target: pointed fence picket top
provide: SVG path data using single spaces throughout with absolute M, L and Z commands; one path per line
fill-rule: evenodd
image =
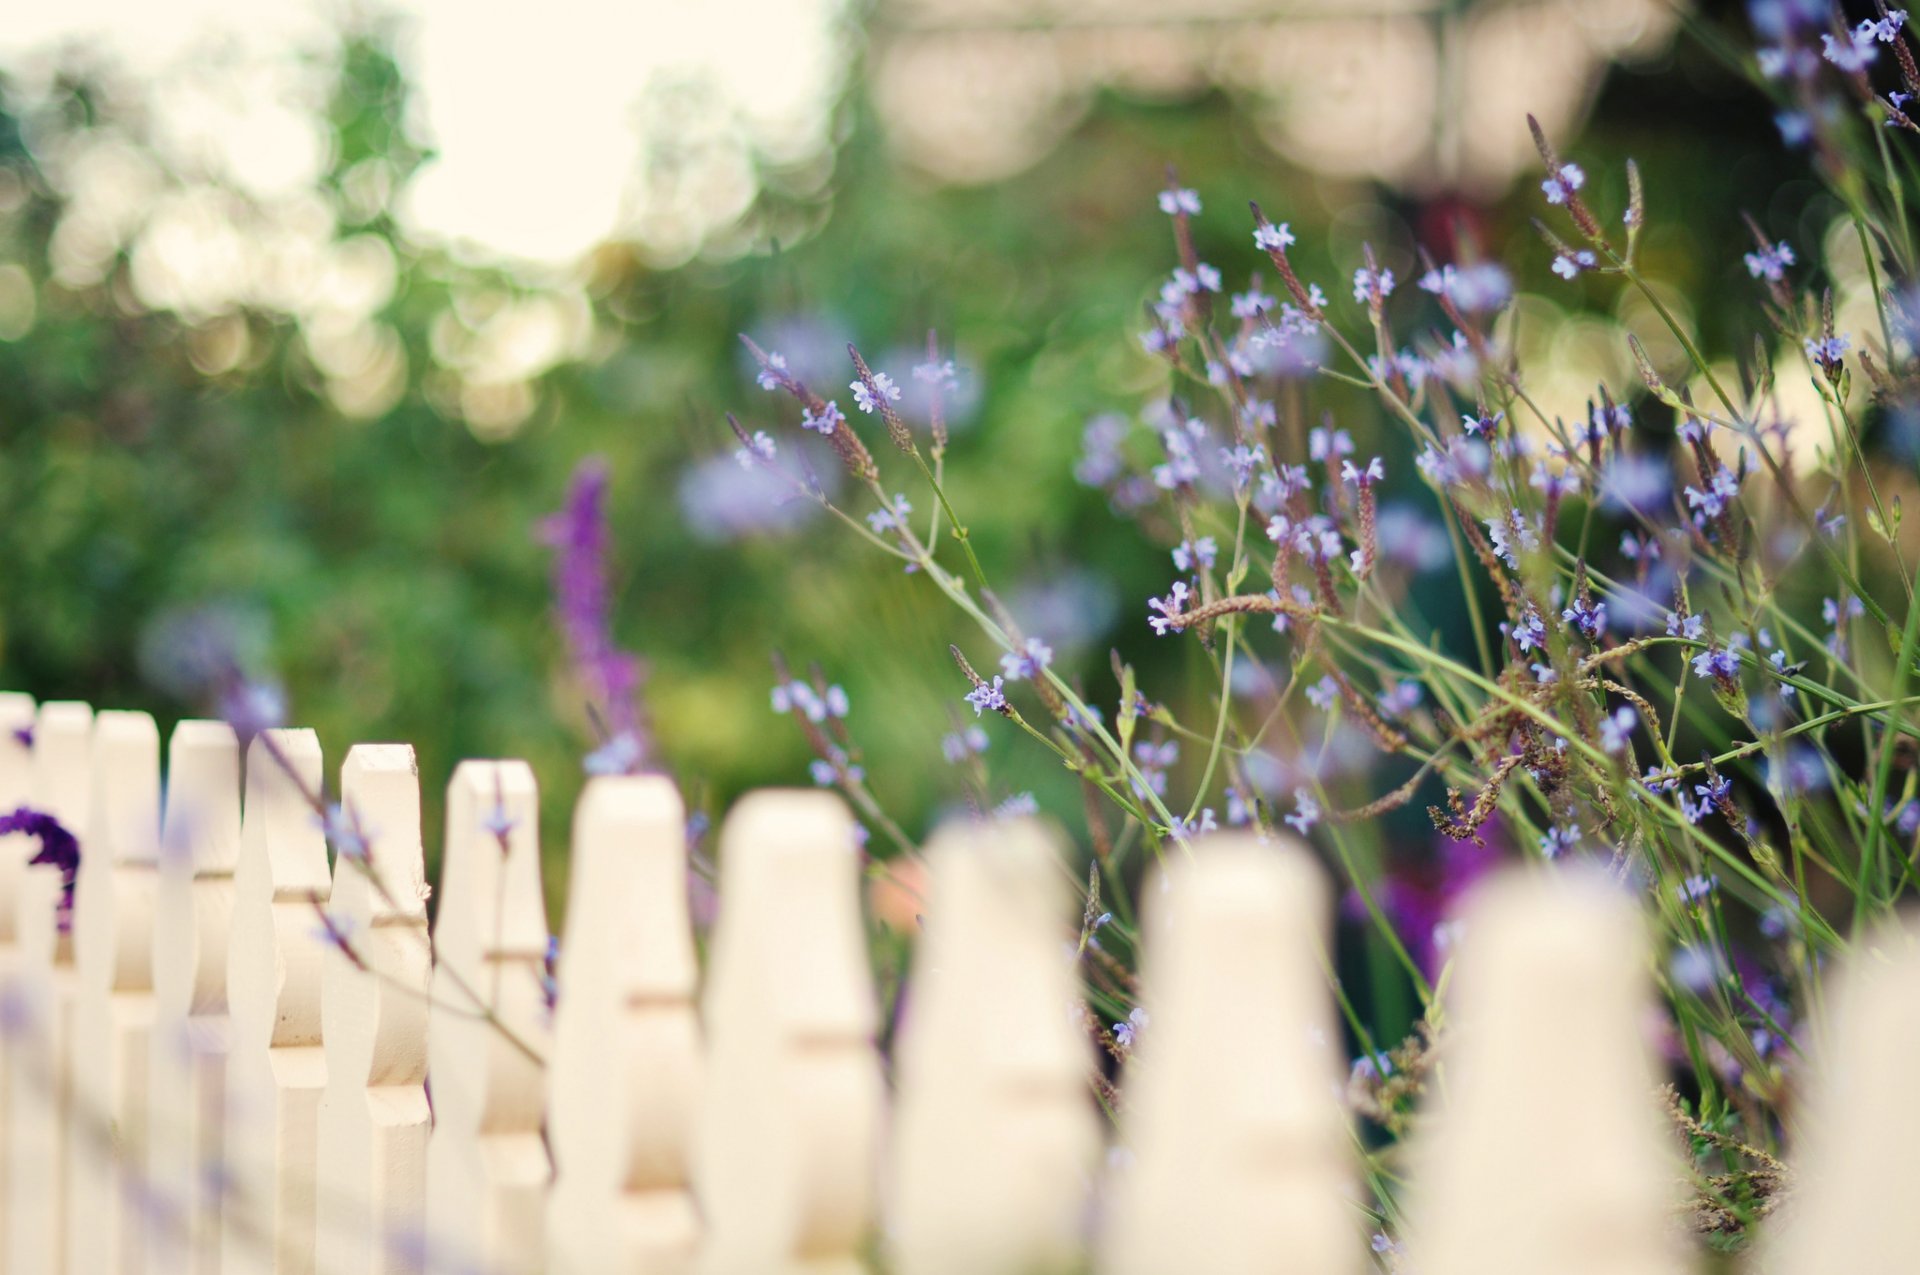
M 859 905 L 860 858 L 849 813 L 840 798 L 825 792 L 769 791 L 745 796 L 728 816 L 722 833 L 720 906 L 703 1009 L 709 1067 L 696 1143 L 695 1181 L 708 1229 L 699 1267 L 707 1275 L 782 1275 L 786 1272 L 858 1272 L 872 1219 L 883 1092 L 874 1040 L 876 1008 Z
M 27 860 L 36 850 L 31 838 L 23 834 L 0 835 L 0 1260 L 8 1253 L 8 1226 L 10 1154 L 7 1146 L 15 1123 L 11 1114 L 15 1046 L 11 1007 L 17 997 L 18 962 L 17 925 L 18 895 Z M 11 692 L 0 692 L 0 816 L 32 805 L 32 756 L 30 740 L 37 708 L 32 696 Z
M 1114 1275 L 1140 1275 L 1175 1270 L 1201 1275 L 1359 1275 L 1363 1250 L 1350 1134 L 1336 1088 L 1339 1066 L 1324 970 L 1330 918 L 1329 891 L 1323 874 L 1298 842 L 1264 843 L 1247 834 L 1223 834 L 1176 853 L 1143 893 L 1143 1010 L 1124 1077 L 1123 1149 L 1108 1176 L 1101 1269 Z
M 950 824 L 929 846 L 926 916 L 895 1056 L 897 1089 L 887 1231 L 900 1275 L 964 1275 L 1072 1270 L 1080 1265 L 1087 1185 L 1099 1152 L 1100 1136 L 1089 1083 L 1094 1063 L 1085 1033 L 1068 1015 L 1080 993 L 1072 930 L 1073 898 L 1058 847 L 1036 821 Z
M 171 1223 L 177 1201 L 168 1195 L 178 1184 L 149 1183 L 146 1173 L 147 1085 L 154 1013 L 152 968 L 156 878 L 161 826 L 160 740 L 154 721 L 146 712 L 101 712 L 94 722 L 92 809 L 78 871 L 72 921 L 75 977 L 68 1213 L 68 1270 L 104 1274 L 140 1270 L 149 1221 Z
M 316 1269 L 326 1275 L 386 1275 L 423 1270 L 425 1163 L 431 1117 L 425 1091 L 430 963 L 418 775 L 413 749 L 405 745 L 359 745 L 350 750 L 343 768 L 342 805 L 366 849 L 337 843 L 328 918 L 342 937 L 326 958 L 323 975 L 323 1031 L 327 1076 L 319 1111 Z
M 1534 1275 L 1549 1267 L 1559 1275 L 1677 1275 L 1685 1269 L 1676 1223 L 1683 1173 L 1673 1139 L 1663 1130 L 1656 1071 L 1643 1030 L 1651 1003 L 1644 922 L 1636 899 L 1602 875 L 1563 871 L 1550 874 L 1510 873 L 1486 885 L 1464 914 L 1438 1083 L 1429 1083 L 1428 1125 L 1412 1150 L 1407 1225 L 1408 1266 L 1427 1275 Z
M 1755 1268 L 1765 1275 L 1828 1275 L 1832 1272 L 1884 1273 L 1920 1271 L 1920 1232 L 1908 1210 L 1920 1195 L 1920 1162 L 1914 1151 L 1920 1139 L 1920 1111 L 1912 1097 L 1913 1066 L 1920 1049 L 1920 930 L 1910 917 L 1903 925 L 1889 924 L 1858 939 L 1835 981 L 1823 1030 L 1812 1037 L 1810 1086 L 1791 1130 L 1792 1190 L 1763 1237 Z
M 435 1124 L 428 1152 L 426 1236 L 430 1266 L 436 1269 L 512 1271 L 536 1270 L 544 1255 L 545 1193 L 552 1171 L 543 1139 L 545 1058 L 549 1050 L 545 980 L 548 934 L 540 871 L 538 791 L 532 769 L 521 761 L 465 761 L 456 768 L 448 789 L 446 836 L 435 929 L 429 1052 Z
M 169 740 L 165 815 L 159 861 L 153 941 L 154 1032 L 149 1065 L 149 1179 L 169 1196 L 150 1233 L 149 1269 L 193 1275 L 219 1275 L 220 1212 L 226 1183 L 235 1181 L 226 1169 L 222 1127 L 228 1034 L 227 946 L 241 836 L 239 744 L 230 725 L 215 721 L 182 721 Z
M 548 1218 L 548 1275 L 594 1275 L 610 1269 L 645 1275 L 682 1275 L 691 1270 L 701 1226 L 690 1183 L 691 1144 L 702 1079 L 700 1032 L 695 1000 L 699 976 L 688 906 L 686 832 L 683 805 L 671 781 L 654 775 L 593 778 L 582 793 L 574 818 L 566 931 L 558 959 L 554 1036 L 548 1073 L 548 1132 L 555 1168 Z
M 230 1025 L 223 1117 L 226 1173 L 233 1192 L 222 1212 L 221 1275 L 305 1275 L 315 1269 L 316 1183 L 319 1104 L 327 1073 L 320 1035 L 322 967 L 333 949 L 320 936 L 332 886 L 324 836 L 308 795 L 323 791 L 323 754 L 313 730 L 266 731 L 251 742 L 247 754 L 241 856 L 234 875 L 231 926 L 226 955 Z
M 63 1275 L 66 1271 L 66 1228 L 72 1094 L 73 949 L 71 932 L 63 923 L 61 873 L 44 865 L 28 868 L 18 881 L 16 921 L 19 978 L 7 1018 L 15 1047 L 10 1104 L 9 1227 L 5 1267 L 9 1275 Z M 54 816 L 81 841 L 82 856 L 92 801 L 92 710 L 82 702 L 61 701 L 42 704 L 35 722 L 31 779 L 35 808 Z

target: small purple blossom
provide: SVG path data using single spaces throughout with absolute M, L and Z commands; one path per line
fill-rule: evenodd
M 630 735 L 636 747 L 631 769 L 639 769 L 648 751 L 637 698 L 642 673 L 639 658 L 616 647 L 612 635 L 612 599 L 607 560 L 611 539 L 604 508 L 610 474 L 604 461 L 591 457 L 576 468 L 562 510 L 539 523 L 539 537 L 555 550 L 552 578 L 556 617 L 567 643 L 576 675 L 599 714 L 604 736 Z
M 1355 270 L 1353 278 L 1353 295 L 1356 302 L 1378 307 L 1395 288 L 1395 278 L 1391 270 L 1360 267 Z
M 1112 1031 L 1116 1045 L 1123 1051 L 1131 1050 L 1135 1044 L 1139 1033 L 1147 1027 L 1149 1020 L 1148 1012 L 1141 1008 L 1134 1008 L 1125 1021 L 1115 1022 L 1112 1026 Z
M 1566 163 L 1541 183 L 1542 189 L 1549 204 L 1558 205 L 1566 203 L 1573 193 L 1581 188 L 1585 181 L 1584 171 L 1576 164 Z
M 1513 626 L 1512 633 L 1515 643 L 1524 654 L 1537 648 L 1544 649 L 1546 636 L 1546 625 L 1536 608 L 1529 606 L 1518 623 Z
M 774 440 L 765 430 L 755 432 L 743 447 L 736 449 L 735 456 L 742 468 L 751 468 L 757 459 L 763 462 L 772 462 L 776 455 L 776 445 Z
M 1014 682 L 1038 678 L 1040 672 L 1050 666 L 1053 658 L 1053 650 L 1040 638 L 1028 638 L 1021 650 L 1002 655 L 1000 663 L 1007 680 Z
M 973 707 L 977 718 L 986 711 L 1006 712 L 1009 707 L 1004 691 L 1004 677 L 996 675 L 990 684 L 982 681 L 964 696 L 964 701 Z
M 1601 722 L 1601 741 L 1603 750 L 1610 754 L 1619 754 L 1629 749 L 1631 732 L 1638 723 L 1638 713 L 1633 707 L 1624 705 L 1617 708 Z
M 1540 540 L 1531 523 L 1516 509 L 1509 509 L 1503 517 L 1485 520 L 1492 551 L 1495 556 L 1510 568 L 1517 570 L 1519 566 L 1518 555 L 1521 551 L 1534 551 L 1540 547 Z
M 62 931 L 71 929 L 73 902 L 81 851 L 77 837 L 52 814 L 23 805 L 0 817 L 0 835 L 19 834 L 35 838 L 40 848 L 26 861 L 30 866 L 51 865 L 60 872 L 60 897 L 56 904 L 56 923 Z
M 1306 697 L 1315 708 L 1323 712 L 1329 710 L 1338 694 L 1338 687 L 1331 675 L 1323 675 L 1319 680 L 1306 688 Z
M 1149 622 L 1156 635 L 1163 636 L 1170 631 L 1176 632 L 1183 631 L 1184 625 L 1174 623 L 1174 618 L 1184 613 L 1191 591 L 1185 581 L 1175 581 L 1166 599 L 1150 598 L 1148 604 L 1150 610 L 1160 613 L 1149 617 Z
M 1784 277 L 1785 268 L 1796 263 L 1795 255 L 1790 245 L 1783 241 L 1779 243 L 1744 255 L 1744 260 L 1751 277 L 1779 283 Z
M 856 380 L 850 383 L 857 407 L 864 413 L 870 414 L 876 411 L 882 402 L 898 402 L 901 397 L 901 390 L 885 372 L 874 372 L 872 376 L 871 389 L 865 380 Z
M 1217 544 L 1214 537 L 1204 536 L 1190 541 L 1182 541 L 1172 552 L 1173 560 L 1177 568 L 1183 571 L 1202 570 L 1213 570 L 1217 556 Z
M 1721 647 L 1711 647 L 1692 658 L 1692 666 L 1697 678 L 1726 681 L 1737 677 L 1738 661 L 1732 651 Z
M 1842 365 L 1843 357 L 1850 346 L 1850 339 L 1844 335 L 1826 335 L 1807 338 L 1803 343 L 1807 356 L 1819 365 L 1825 372 L 1832 374 Z
M 1556 255 L 1551 265 L 1552 272 L 1568 281 L 1574 280 L 1583 271 L 1594 268 L 1597 264 L 1597 258 L 1591 250 L 1565 250 Z
M 1697 905 L 1704 902 L 1716 892 L 1718 887 L 1717 876 L 1710 874 L 1694 874 L 1688 876 L 1676 886 L 1676 894 L 1680 902 L 1689 905 Z
M 1253 236 L 1256 247 L 1269 252 L 1280 252 L 1292 245 L 1296 240 L 1287 223 L 1269 224 L 1261 225 L 1254 230 Z
M 956 764 L 965 761 L 968 757 L 985 752 L 989 744 L 989 738 L 983 729 L 975 724 L 959 731 L 949 732 L 942 737 L 941 744 L 942 754 L 948 762 Z
M 1543 856 L 1549 859 L 1556 859 L 1579 843 L 1582 836 L 1582 829 L 1576 824 L 1569 823 L 1549 827 L 1548 831 L 1540 838 L 1540 848 Z
M 804 428 L 825 435 L 832 435 L 845 418 L 837 406 L 837 402 L 829 401 L 816 413 L 812 407 L 804 408 L 801 423 Z
M 1356 467 L 1351 460 L 1343 461 L 1341 471 L 1342 480 L 1349 484 L 1360 487 L 1367 487 L 1385 478 L 1384 462 L 1381 457 L 1375 455 L 1363 469 Z
M 788 379 L 787 374 L 788 363 L 784 356 L 776 352 L 766 354 L 763 365 L 756 376 L 757 383 L 766 391 L 778 391 L 784 387 Z
M 1184 188 L 1171 187 L 1158 193 L 1158 208 L 1164 213 L 1170 216 L 1181 214 L 1199 215 L 1201 211 L 1201 202 L 1195 190 Z
M 1590 602 L 1576 599 L 1571 606 L 1563 610 L 1562 619 L 1589 641 L 1598 641 L 1607 628 L 1606 601 Z
M 1293 827 L 1300 835 L 1305 836 L 1322 818 L 1322 809 L 1310 791 L 1303 787 L 1294 789 L 1295 812 L 1284 817 L 1284 822 Z

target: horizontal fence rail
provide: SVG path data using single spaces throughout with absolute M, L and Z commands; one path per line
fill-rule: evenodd
M 721 827 L 719 909 L 702 964 L 688 907 L 686 817 L 673 785 L 655 776 L 591 779 L 574 812 L 566 931 L 553 960 L 541 877 L 536 777 L 522 761 L 465 761 L 448 784 L 442 873 L 429 934 L 419 775 L 410 747 L 361 744 L 341 759 L 338 809 L 317 801 L 328 768 L 311 730 L 272 730 L 242 745 L 223 723 L 182 722 L 164 750 L 151 717 L 0 694 L 0 808 L 53 814 L 81 843 L 69 908 L 60 865 L 31 865 L 32 835 L 0 836 L 0 1273 L 18 1275 L 609 1271 L 752 1275 L 890 1270 L 909 1275 L 1048 1272 L 1495 1275 L 1679 1275 L 1691 1268 L 1680 1215 L 1687 1184 L 1646 1034 L 1651 957 L 1637 904 L 1601 877 L 1514 871 L 1484 891 L 1465 921 L 1447 993 L 1447 1029 L 1403 1194 L 1405 1253 L 1378 1253 L 1360 1198 L 1362 1156 L 1341 1095 L 1346 1060 L 1329 992 L 1330 883 L 1304 847 L 1217 834 L 1172 855 L 1144 892 L 1141 1014 L 1108 1077 L 1075 969 L 1088 940 L 1060 843 L 1036 820 L 954 823 L 929 845 L 912 979 L 884 1024 L 869 964 L 854 821 L 838 797 L 819 791 L 756 792 Z M 1744 1264 L 1781 1275 L 1920 1270 L 1920 1234 L 1905 1206 L 1920 1190 L 1920 1122 L 1903 1082 L 1920 1052 L 1920 942 L 1892 928 L 1859 940 L 1831 995 L 1796 1133 L 1797 1186 Z

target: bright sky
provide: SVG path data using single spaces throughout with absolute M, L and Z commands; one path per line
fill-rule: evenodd
M 406 213 L 416 230 L 536 262 L 565 262 L 630 224 L 641 143 L 635 108 L 651 76 L 708 76 L 748 120 L 761 144 L 800 153 L 819 143 L 841 59 L 830 24 L 840 0 L 542 0 L 532 5 L 483 0 L 402 0 L 389 6 L 410 20 L 404 49 L 439 158 L 411 190 Z M 63 0 L 14 6 L 0 27 L 0 64 L 15 68 L 36 51 L 75 38 L 100 45 L 138 75 L 159 76 L 211 42 L 234 48 L 262 69 L 221 92 L 181 91 L 161 97 L 161 115 L 173 131 L 222 154 L 248 184 L 270 189 L 300 184 L 322 157 L 298 108 L 274 106 L 273 96 L 285 97 L 285 55 L 326 45 L 330 7 L 312 0 L 276 3 L 245 0 Z

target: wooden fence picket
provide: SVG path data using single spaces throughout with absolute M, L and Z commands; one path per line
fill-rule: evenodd
M 1810 1040 L 1812 1071 L 1805 1104 L 1795 1119 L 1791 1191 L 1763 1242 L 1756 1268 L 1765 1275 L 1827 1275 L 1831 1272 L 1902 1272 L 1920 1270 L 1920 1231 L 1906 1210 L 1920 1194 L 1920 1164 L 1914 1149 L 1920 1142 L 1920 1111 L 1912 1102 L 1913 1061 L 1920 1052 L 1920 927 L 1910 918 L 1903 924 L 1888 924 L 1858 940 L 1827 1002 L 1830 1018 Z
M 0 810 L 42 809 L 79 838 L 78 877 L 68 909 L 58 866 L 26 866 L 32 835 L 0 837 L 0 1275 L 482 1275 L 863 1275 L 877 1250 L 900 1275 L 993 1275 L 1092 1267 L 1104 1274 L 1682 1275 L 1689 1270 L 1682 1136 L 1660 1109 L 1644 901 L 1599 873 L 1510 869 L 1482 887 L 1457 926 L 1431 1053 L 1416 1057 L 1426 1104 L 1397 1173 L 1400 1215 L 1370 1222 L 1341 1086 L 1345 1058 L 1329 995 L 1330 885 L 1304 844 L 1219 833 L 1172 851 L 1141 893 L 1142 924 L 1080 932 L 1062 842 L 1033 820 L 956 822 L 932 838 L 912 973 L 896 1011 L 893 1123 L 888 1126 L 855 823 L 841 798 L 819 790 L 750 793 L 721 826 L 719 913 L 702 979 L 689 910 L 685 808 L 672 781 L 655 775 L 591 779 L 574 811 L 566 940 L 553 969 L 542 897 L 537 780 L 525 762 L 463 762 L 447 787 L 446 853 L 430 939 L 416 759 L 406 745 L 361 745 L 345 758 L 339 806 L 325 805 L 321 746 L 311 730 L 268 731 L 240 750 L 225 724 L 182 722 L 170 740 L 163 812 L 159 735 L 150 716 L 0 693 Z M 1920 1238 L 1899 1203 L 1920 1192 L 1920 1113 L 1900 1096 L 1920 1042 L 1920 921 L 1855 934 L 1800 1024 L 1786 1163 L 1745 1151 L 1782 1198 L 1740 1268 L 1762 1275 L 1920 1270 Z M 1109 1058 L 1095 1056 L 1080 968 L 1088 943 L 1123 937 L 1141 945 L 1140 1003 Z M 1119 1117 L 1118 1146 L 1103 1160 L 1096 1097 Z M 1367 1234 L 1385 1226 L 1405 1247 L 1369 1263 Z
M 588 783 L 575 811 L 566 930 L 558 961 L 554 1036 L 548 1073 L 549 1135 L 555 1166 L 547 1230 L 549 1275 L 594 1275 L 610 1269 L 641 1275 L 687 1275 L 697 1250 L 701 1227 L 689 1177 L 694 1114 L 699 1102 L 702 1060 L 696 999 L 699 977 L 688 906 L 684 807 L 671 780 L 649 777 L 599 777 Z
M 1035 821 L 950 824 L 926 851 L 930 875 L 925 920 L 896 1051 L 897 1091 L 887 1229 L 900 1275 L 966 1275 L 1074 1269 L 1080 1261 L 1087 1189 L 1101 1138 L 1088 1089 L 1093 1062 L 1085 1032 L 1068 1014 L 1079 994 L 1072 929 L 1073 903 L 1056 844 Z
M 146 1175 L 147 1085 L 154 1013 L 152 955 L 161 816 L 160 740 L 153 718 L 142 712 L 105 711 L 94 718 L 92 806 L 77 877 L 72 922 L 75 987 L 72 1035 L 72 1084 L 68 1202 L 68 1267 L 72 1272 L 128 1273 L 142 1269 L 149 1221 L 170 1222 L 175 1202 Z
M 241 844 L 240 748 L 231 726 L 217 721 L 182 721 L 170 737 L 152 955 L 155 1019 L 150 1061 L 147 1172 L 156 1187 L 168 1192 L 168 1209 L 150 1233 L 149 1270 L 187 1275 L 220 1275 L 220 1214 L 226 1192 L 239 1183 L 226 1165 L 222 1127 L 229 1037 L 227 945 L 233 904 L 233 879 Z
M 1643 1028 L 1651 1001 L 1644 927 L 1638 904 L 1611 880 L 1574 872 L 1508 875 L 1491 882 L 1465 914 L 1448 1014 L 1450 1040 L 1441 1058 L 1445 1076 L 1412 1157 L 1414 1177 L 1407 1208 L 1408 1264 L 1425 1275 L 1535 1275 L 1549 1265 L 1559 1275 L 1676 1275 L 1687 1267 L 1678 1247 L 1677 1211 L 1684 1177 L 1675 1139 L 1662 1129 L 1656 1074 Z
M 429 1265 L 436 1270 L 535 1271 L 544 1257 L 545 1191 L 552 1174 L 542 1130 L 545 1108 L 544 1063 L 550 1047 L 544 977 L 548 935 L 540 871 L 538 791 L 532 771 L 523 761 L 469 761 L 459 764 L 449 785 L 445 845 L 435 928 L 429 1056 L 435 1122 L 427 1158 L 426 1237 Z
M 883 1087 L 873 1038 L 877 1014 L 860 913 L 859 862 L 852 821 L 841 799 L 823 791 L 765 791 L 744 797 L 728 815 L 722 834 L 720 904 L 703 1007 L 709 1066 L 696 1142 L 695 1181 L 708 1227 L 699 1267 L 707 1275 L 858 1272 L 873 1217 L 877 1150 L 881 1135 Z
M 328 916 L 342 938 L 324 963 L 322 1015 L 327 1078 L 319 1109 L 316 1268 L 325 1275 L 391 1275 L 423 1271 L 426 1150 L 431 1120 L 426 1093 L 430 962 L 418 774 L 413 749 L 405 745 L 358 745 L 346 757 L 341 784 L 342 806 L 366 843 L 364 856 L 336 851 Z
M 307 795 L 322 792 L 323 762 L 319 741 L 311 730 L 275 730 L 252 740 L 247 753 L 241 857 L 233 879 L 234 899 L 227 959 L 231 1030 L 223 1123 L 227 1172 L 235 1189 L 222 1214 L 221 1275 L 308 1275 L 315 1270 L 318 1112 L 327 1074 L 321 1034 L 323 966 L 334 949 L 319 935 L 332 887 L 324 835 Z
M 9 1253 L 9 1229 L 11 1144 L 15 1122 L 12 1113 L 19 996 L 18 897 L 28 858 L 35 852 L 32 839 L 24 834 L 0 834 L 0 1260 Z M 0 691 L 0 815 L 34 804 L 33 759 L 30 743 L 37 707 L 31 695 Z
M 1127 1105 L 1122 1127 L 1125 1148 L 1111 1170 L 1100 1268 L 1115 1275 L 1157 1275 L 1161 1272 L 1357 1275 L 1364 1247 L 1356 1200 L 1351 1138 L 1335 1082 L 1339 1071 L 1324 971 L 1331 905 L 1324 875 L 1299 844 L 1264 845 L 1246 833 L 1203 838 L 1189 854 L 1171 855 L 1158 881 L 1143 892 L 1143 1022 L 1134 1023 L 1134 1051 L 1123 1076 Z
M 57 907 L 63 894 L 58 870 L 45 865 L 30 868 L 20 877 L 16 918 L 19 954 L 18 997 L 11 1012 L 17 1030 L 12 1074 L 9 1187 L 8 1275 L 66 1275 L 67 1190 L 72 1109 L 71 1063 L 74 986 L 72 932 L 60 923 Z M 92 709 L 77 701 L 43 703 L 35 720 L 32 777 L 34 807 L 52 815 L 83 840 L 92 803 Z

